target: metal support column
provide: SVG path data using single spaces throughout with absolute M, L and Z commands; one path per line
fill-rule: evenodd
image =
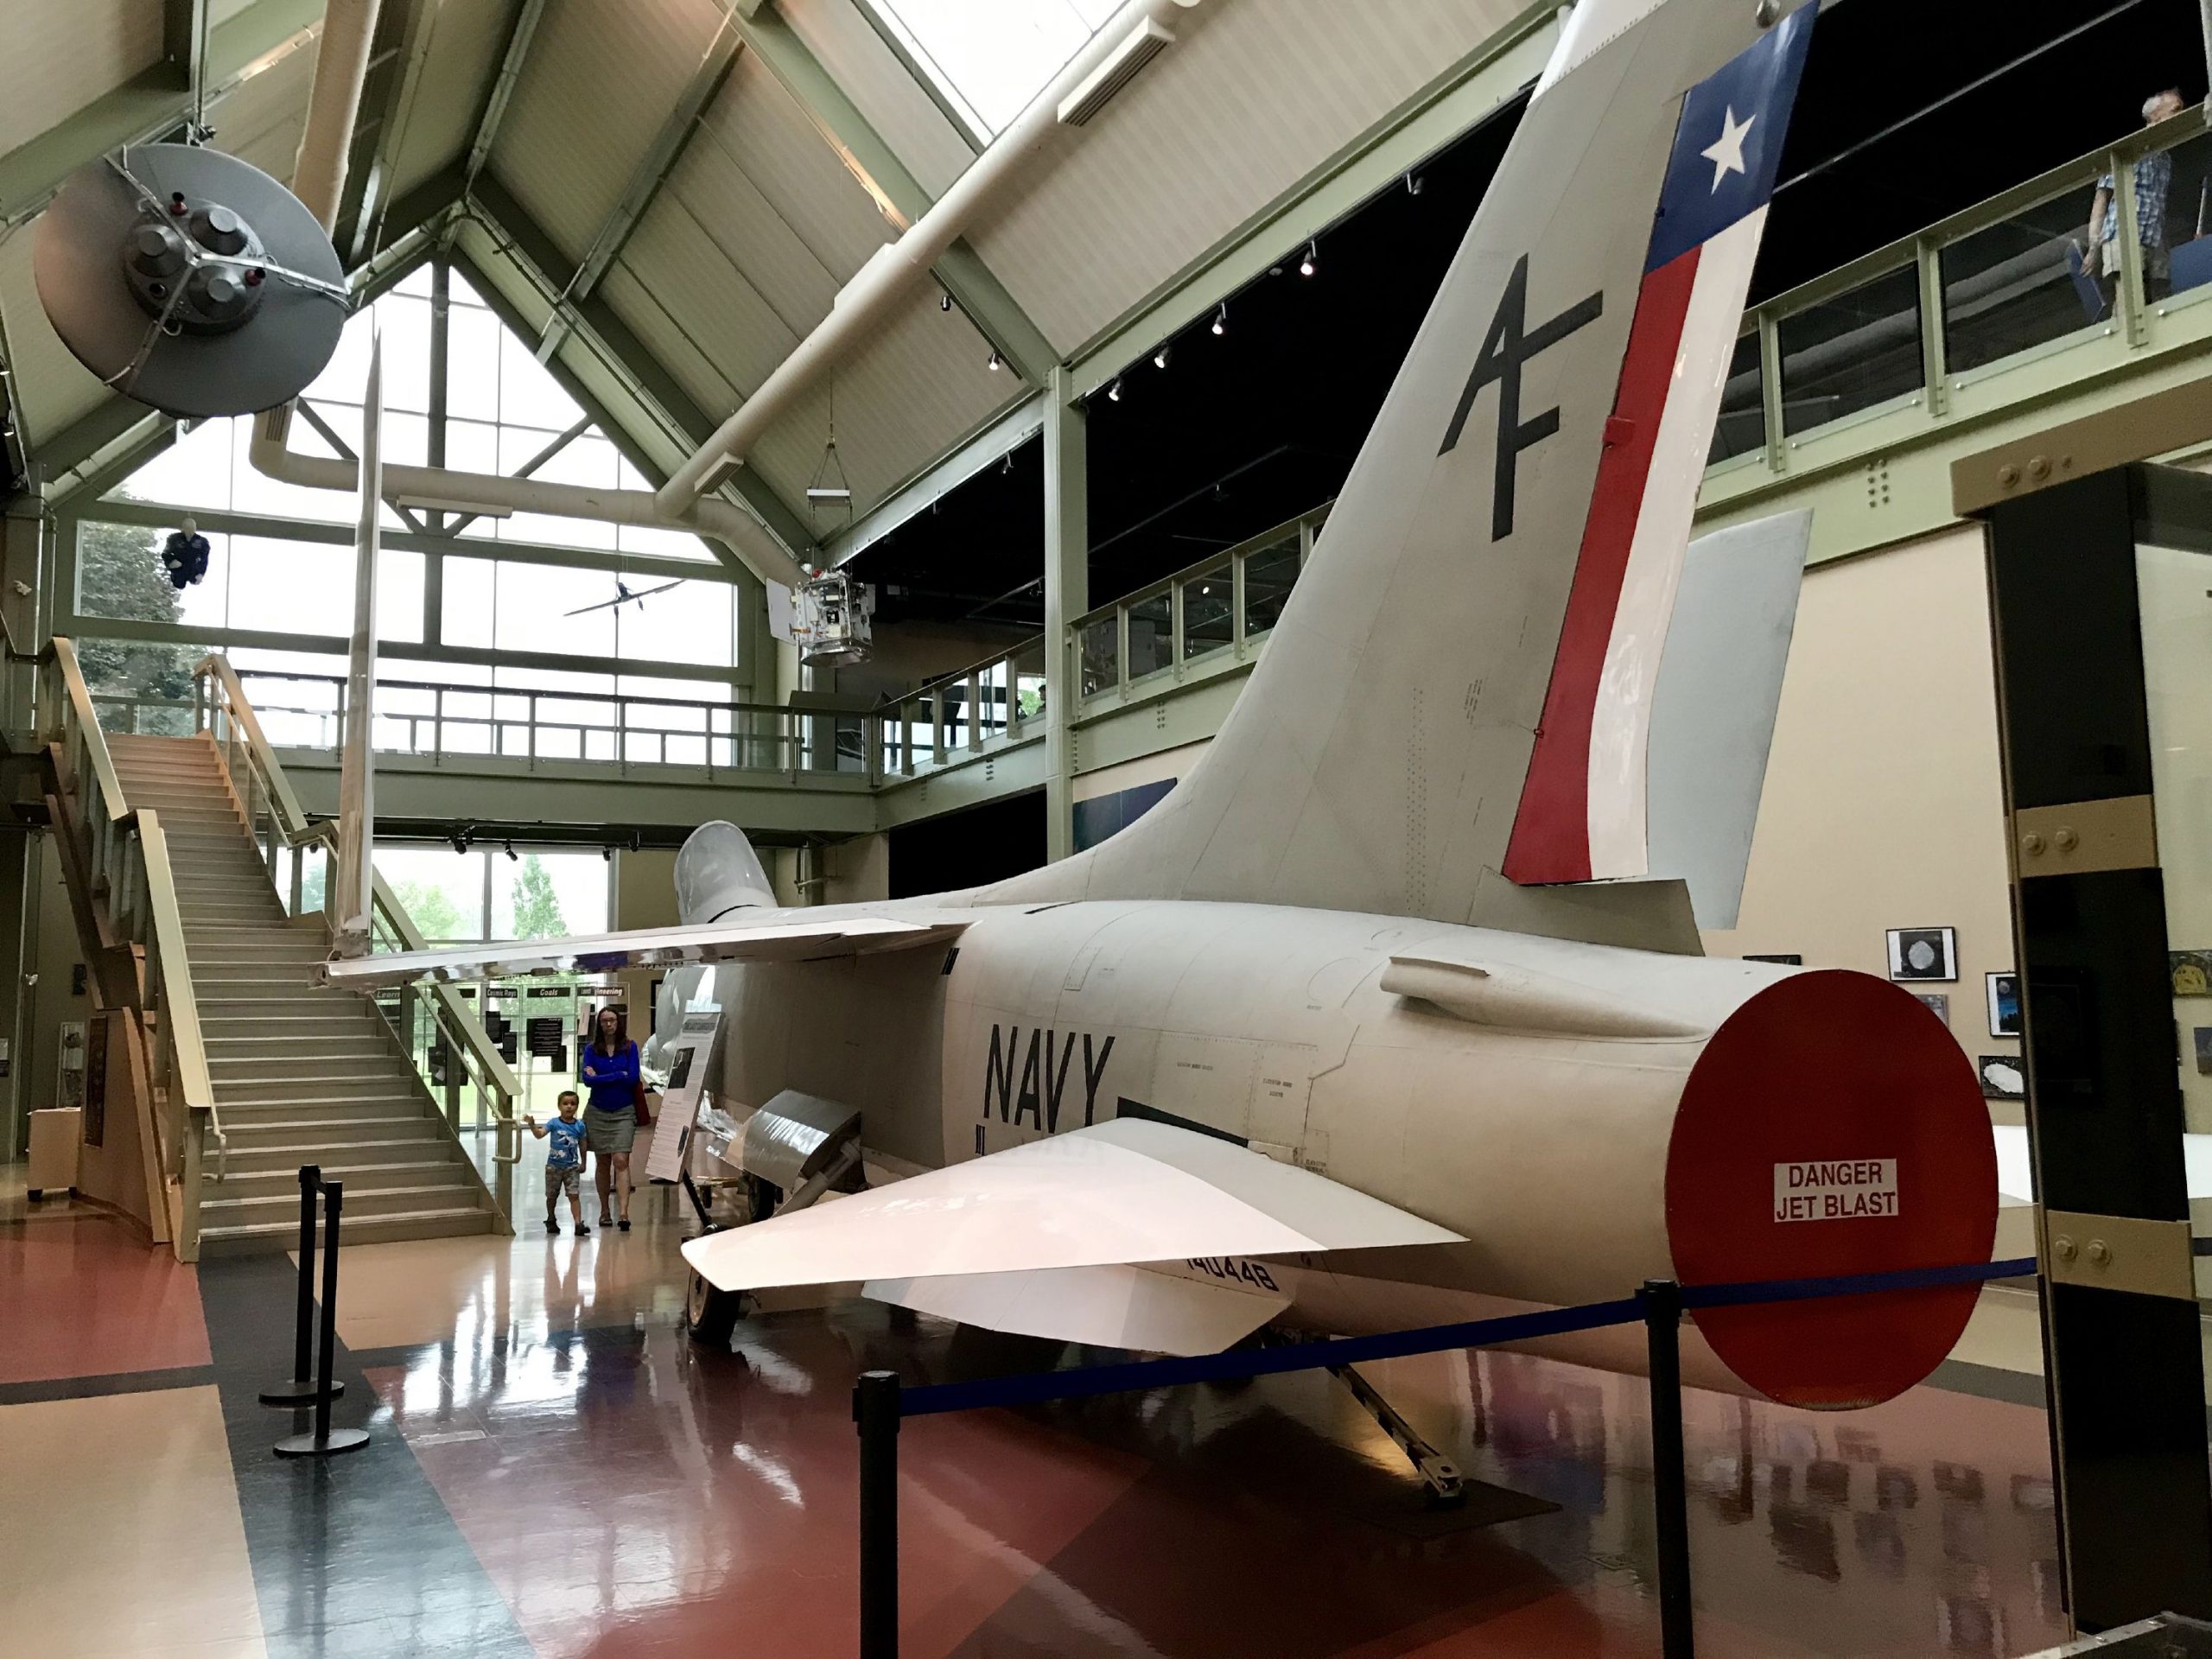
M 2129 465 L 2002 499 L 1988 509 L 1990 579 L 2029 1086 L 2027 1116 L 2044 1231 L 2043 1314 L 2065 1591 L 2077 1627 L 2100 1632 L 2164 1611 L 2212 1615 L 2212 1481 L 2208 1481 L 2204 1379 L 2185 1179 L 2164 886 L 2158 855 L 2138 581 L 2138 543 L 2212 553 L 2212 480 L 2159 467 Z M 2055 467 L 2039 454 L 2008 478 L 2047 479 Z
M 1068 624 L 1088 609 L 1088 500 L 1085 410 L 1076 400 L 1070 375 L 1064 367 L 1053 370 L 1046 402 L 1043 433 L 1045 487 L 1045 645 L 1048 774 L 1046 785 L 1046 858 L 1053 862 L 1070 855 L 1073 848 L 1074 715 L 1080 686 L 1075 653 L 1068 639 Z

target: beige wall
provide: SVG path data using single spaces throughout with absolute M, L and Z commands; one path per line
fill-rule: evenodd
M 1179 779 L 1188 774 L 1208 746 L 1209 740 L 1172 748 L 1077 775 L 1073 783 L 1073 798 L 1079 801 L 1095 798 L 1147 784 Z
M 2012 969 L 2012 941 L 1983 549 L 1979 530 L 1959 530 L 1893 550 L 1815 567 L 1806 576 L 1737 928 L 1707 934 L 1707 951 L 1717 956 L 1797 953 L 1811 966 L 1849 967 L 1886 976 L 1886 929 L 1943 925 L 1957 929 L 1959 980 L 1910 988 L 1948 995 L 1951 1029 L 1970 1056 L 2018 1052 L 2018 1040 L 1988 1035 L 1984 974 Z

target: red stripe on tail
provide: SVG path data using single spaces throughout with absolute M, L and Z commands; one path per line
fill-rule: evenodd
M 1550 682 L 1503 868 L 1508 879 L 1524 885 L 1584 881 L 1592 879 L 1588 815 L 1589 745 L 1599 686 L 1700 257 L 1700 247 L 1647 274 L 1641 289 Z

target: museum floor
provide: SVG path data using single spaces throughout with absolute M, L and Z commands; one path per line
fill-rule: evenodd
M 905 1333 L 862 1301 L 779 1313 L 741 1328 L 734 1353 L 701 1354 L 678 1330 L 683 1274 L 671 1195 L 640 1196 L 636 1231 L 348 1247 L 343 1254 L 340 1420 L 371 1429 L 367 1450 L 325 1465 L 279 1463 L 268 1449 L 291 1419 L 255 1403 L 256 1389 L 289 1372 L 293 1267 L 282 1256 L 180 1267 L 83 1211 L 27 1208 L 0 1192 L 0 1560 L 7 1568 L 8 1651 L 133 1659 L 262 1656 L 849 1656 L 855 1649 L 852 1376 L 872 1363 L 935 1377 L 1035 1366 L 1041 1351 L 925 1321 Z M 1396 1452 L 1325 1376 L 912 1421 L 902 1436 L 906 1654 L 1286 1659 L 1656 1655 L 1642 1384 L 1525 1357 L 1493 1354 L 1385 1364 L 1370 1375 L 1486 1486 L 1459 1513 L 1426 1510 Z M 1878 1410 L 1831 1417 L 1694 1395 L 1688 1430 L 1701 1652 L 1712 1658 L 2024 1654 L 2061 1640 L 2044 1416 L 1991 1370 L 1950 1368 L 1981 1392 L 1925 1387 Z

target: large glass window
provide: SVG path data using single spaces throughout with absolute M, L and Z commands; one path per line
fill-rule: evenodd
M 599 851 L 474 844 L 458 854 L 450 846 L 379 842 L 374 856 L 377 870 L 429 944 L 558 938 L 608 931 L 611 862 Z
M 1120 0 L 868 0 L 874 13 L 979 141 L 988 142 L 1010 122 L 1119 9 Z

